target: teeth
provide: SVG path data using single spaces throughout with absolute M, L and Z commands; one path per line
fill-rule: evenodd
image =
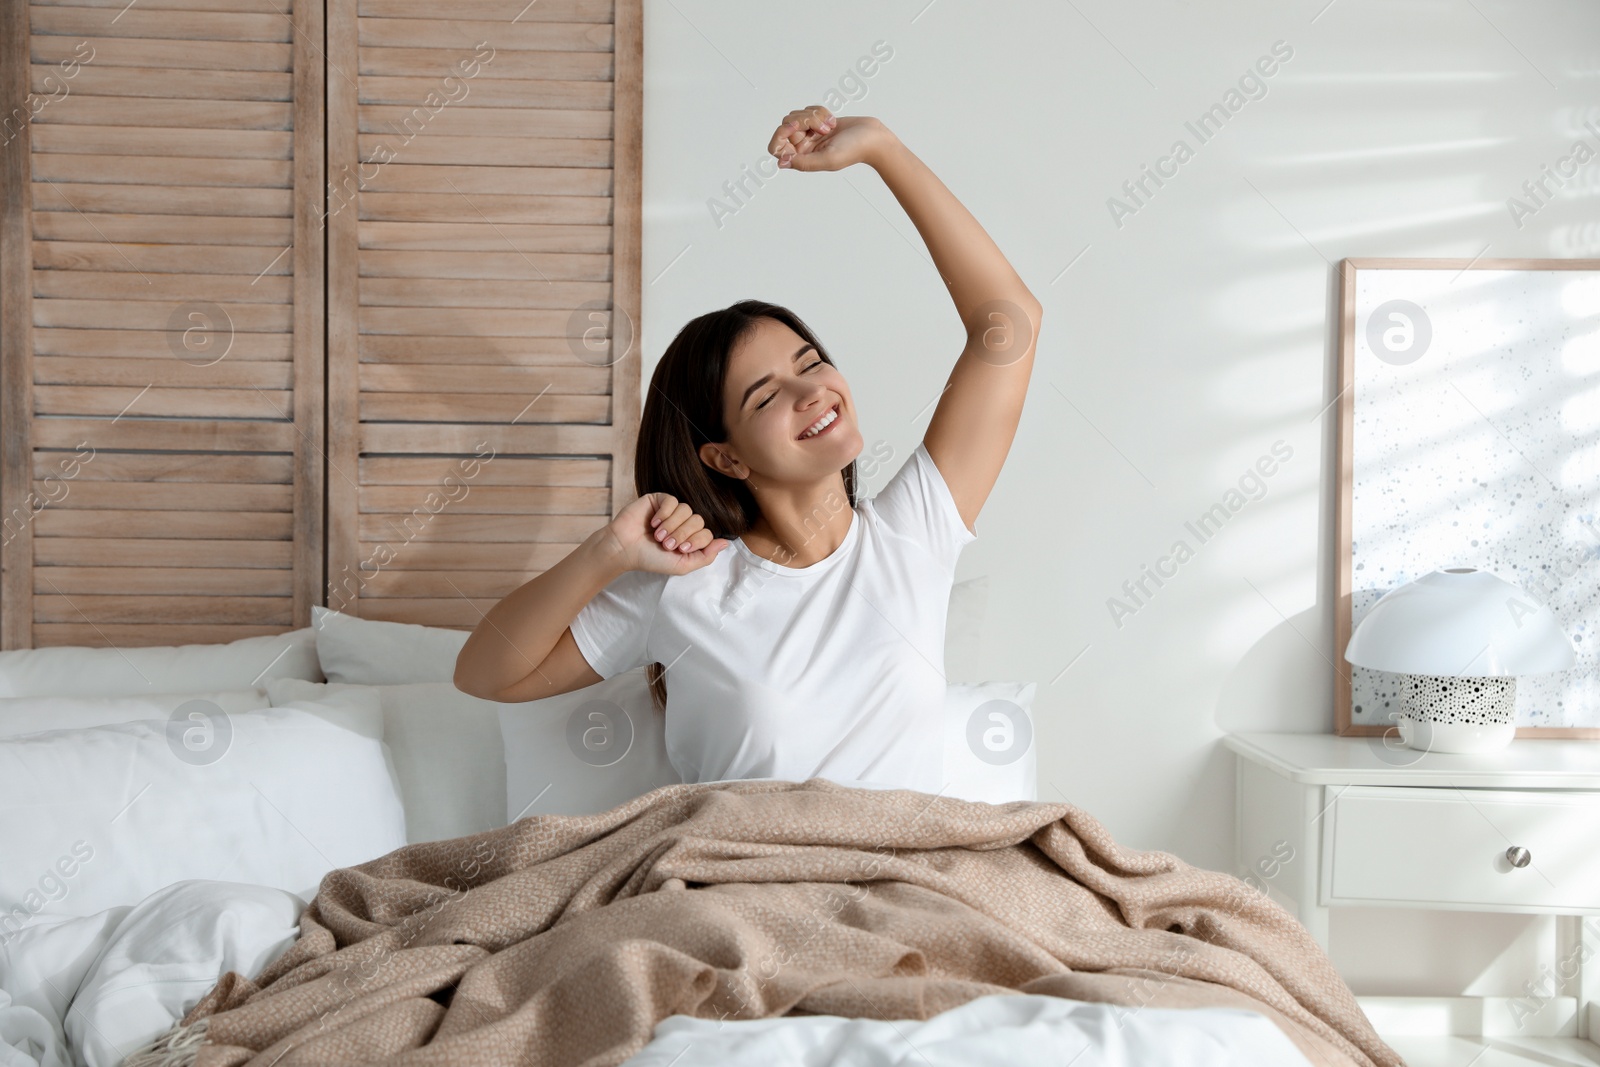
M 837 412 L 833 410 L 829 410 L 831 411 L 809 429 L 801 435 L 802 439 L 813 436 L 829 426 L 837 417 Z

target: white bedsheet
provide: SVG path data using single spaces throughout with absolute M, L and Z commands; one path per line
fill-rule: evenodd
M 121 906 L 84 918 L 52 919 L 45 915 L 0 942 L 0 1067 L 116 1067 L 126 1055 L 170 1028 L 229 970 L 255 975 L 295 940 L 304 901 L 289 892 L 268 887 L 215 881 L 183 881 L 167 887 L 134 906 Z
M 292 894 L 267 887 L 212 881 L 184 881 L 168 887 L 134 906 L 117 907 L 90 917 L 52 920 L 44 916 L 0 944 L 0 1067 L 116 1067 L 125 1056 L 170 1028 L 229 969 L 253 976 L 294 943 L 304 902 Z M 817 1015 L 731 1022 L 674 1015 L 658 1025 L 652 1042 L 626 1062 L 625 1067 L 665 1067 L 676 1062 L 715 1067 L 801 1062 L 811 1067 L 986 1067 L 1135 1067 L 1233 1067 L 1237 1065 L 1310 1067 L 1293 1043 L 1266 1017 L 1244 1010 L 1131 1008 L 1020 994 L 982 997 L 925 1021 L 881 1021 Z
M 729 1022 L 675 1015 L 658 1024 L 652 1041 L 622 1067 L 666 1067 L 674 1062 L 702 1067 L 741 1067 L 798 1062 L 812 1067 L 1118 1067 L 1310 1067 L 1308 1060 L 1281 1030 L 1264 1015 L 1240 1009 L 1166 1009 L 1112 1006 L 1049 996 L 1015 994 L 984 996 L 923 1021 L 884 1021 L 819 1015 Z

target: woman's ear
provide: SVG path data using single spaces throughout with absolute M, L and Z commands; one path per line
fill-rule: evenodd
M 726 476 L 739 479 L 745 478 L 748 472 L 744 465 L 729 455 L 722 446 L 712 443 L 707 443 L 700 446 L 699 455 L 703 462 L 714 470 Z

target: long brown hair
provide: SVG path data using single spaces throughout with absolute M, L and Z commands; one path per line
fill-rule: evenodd
M 703 314 L 687 323 L 670 343 L 654 371 L 642 413 L 634 466 L 635 491 L 640 497 L 653 492 L 669 493 L 701 516 L 714 536 L 731 540 L 749 531 L 762 514 L 746 482 L 712 469 L 698 455 L 701 444 L 726 442 L 728 436 L 723 414 L 724 388 L 733 350 L 763 317 L 781 322 L 814 347 L 819 357 L 833 366 L 833 361 L 809 327 L 790 309 L 764 301 L 749 299 Z M 663 664 L 651 662 L 645 670 L 655 708 L 664 714 L 667 698 Z M 856 507 L 856 465 L 853 460 L 842 472 L 850 507 Z

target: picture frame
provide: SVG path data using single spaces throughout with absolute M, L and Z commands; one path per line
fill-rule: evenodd
M 1398 679 L 1351 665 L 1343 654 L 1366 609 L 1387 590 L 1445 566 L 1477 566 L 1523 587 L 1553 611 L 1575 643 L 1580 661 L 1574 671 L 1519 677 L 1516 737 L 1600 739 L 1600 259 L 1347 258 L 1340 262 L 1336 419 L 1335 733 L 1343 737 L 1391 734 L 1399 704 Z

